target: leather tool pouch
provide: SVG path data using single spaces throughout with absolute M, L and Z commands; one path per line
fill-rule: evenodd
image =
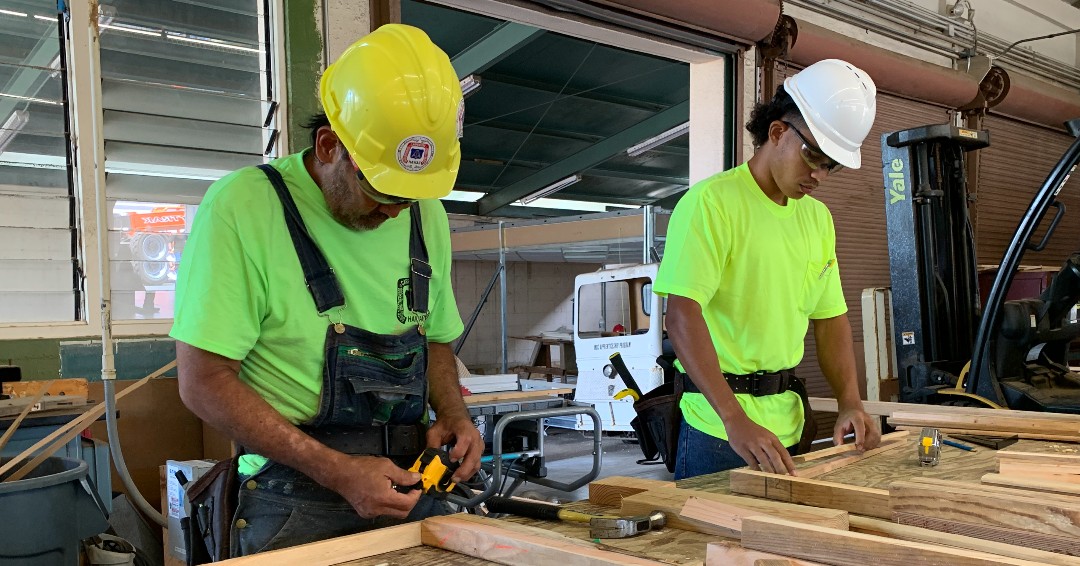
M 230 558 L 230 534 L 233 517 L 236 509 L 239 486 L 238 469 L 239 455 L 218 462 L 209 471 L 188 487 L 187 496 L 191 504 L 190 528 L 193 533 L 189 538 L 194 548 L 189 547 L 187 552 L 189 565 L 206 563 L 206 559 L 215 562 Z
M 664 463 L 669 472 L 674 472 L 677 454 L 678 439 L 682 416 L 679 405 L 683 391 L 683 377 L 674 367 L 669 359 L 662 356 L 656 360 L 665 371 L 665 382 L 642 396 L 633 406 L 638 415 L 630 423 L 638 438 L 639 445 L 646 460 L 654 460 L 658 455 Z

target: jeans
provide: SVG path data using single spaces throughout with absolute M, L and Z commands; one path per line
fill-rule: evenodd
M 686 421 L 682 420 L 680 427 L 675 475 L 675 480 L 680 480 L 696 476 L 714 473 L 746 466 L 748 464 L 734 450 L 728 442 L 691 427 Z M 786 448 L 791 455 L 796 455 L 797 445 Z
M 271 461 L 254 474 L 241 479 L 237 508 L 231 527 L 231 556 L 236 557 L 303 544 L 418 520 L 431 516 L 450 514 L 450 509 L 446 502 L 424 495 L 405 520 L 383 517 L 365 519 L 360 517 L 347 501 L 338 494 L 318 484 L 296 470 Z

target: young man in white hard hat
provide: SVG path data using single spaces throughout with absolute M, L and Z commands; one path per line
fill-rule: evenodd
M 198 210 L 177 279 L 175 324 L 170 335 L 176 339 L 181 398 L 192 411 L 244 447 L 237 464 L 240 492 L 231 521 L 231 556 L 240 556 L 342 535 L 447 512 L 446 505 L 413 488 L 421 476 L 406 470 L 425 448 L 454 444 L 449 456 L 460 463 L 453 480 L 468 480 L 478 468 L 484 442 L 463 405 L 451 343 L 463 329 L 451 286 L 448 218 L 438 199 L 451 192 L 459 168 L 463 112 L 463 95 L 448 57 L 419 28 L 387 24 L 352 45 L 322 76 L 319 93 L 325 114 L 312 120 L 312 147 L 261 166 L 239 170 L 212 184 Z M 436 421 L 428 428 L 428 407 L 436 412 Z
M 669 226 L 665 253 L 653 289 L 668 298 L 666 326 L 684 372 L 685 392 L 680 403 L 683 419 L 679 432 L 675 478 L 679 479 L 745 466 L 770 472 L 795 474 L 792 455 L 808 448 L 814 432 L 804 384 L 789 371 L 801 362 L 809 320 L 813 320 L 820 367 L 839 401 L 840 412 L 834 431 L 835 444 L 852 431 L 859 449 L 873 449 L 881 439 L 877 422 L 862 409 L 851 332 L 839 275 L 832 217 L 824 204 L 810 196 L 829 175 L 861 165 L 860 147 L 871 128 L 876 110 L 876 85 L 863 71 L 841 60 L 824 60 L 787 79 L 769 103 L 757 105 L 747 126 L 757 150 L 749 162 L 695 184 L 676 206 Z

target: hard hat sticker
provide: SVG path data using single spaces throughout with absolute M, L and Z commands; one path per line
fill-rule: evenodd
M 435 144 L 433 140 L 425 136 L 416 135 L 406 138 L 398 145 L 396 153 L 397 160 L 402 169 L 411 172 L 420 172 L 428 166 L 434 156 L 435 150 Z

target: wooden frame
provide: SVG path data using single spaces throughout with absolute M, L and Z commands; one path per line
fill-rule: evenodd
M 730 487 L 732 492 L 790 503 L 845 510 L 851 513 L 886 519 L 892 519 L 888 490 L 862 487 L 785 475 L 774 474 L 746 469 L 737 469 L 730 472 Z
M 308 566 L 331 566 L 387 553 L 426 545 L 506 565 L 541 566 L 552 564 L 588 564 L 592 566 L 662 566 L 661 562 L 626 554 L 605 550 L 598 545 L 538 528 L 464 514 L 429 518 L 416 522 L 224 561 L 219 564 L 234 566 L 291 566 L 297 564 Z

